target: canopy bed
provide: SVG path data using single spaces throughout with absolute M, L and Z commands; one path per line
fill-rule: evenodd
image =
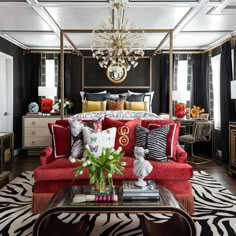
M 151 71 L 152 65 L 152 57 L 156 55 L 166 38 L 169 37 L 169 92 L 170 90 L 169 97 L 169 118 L 172 119 L 172 76 L 173 76 L 171 72 L 173 68 L 173 51 L 172 53 L 173 45 L 173 29 L 148 29 L 138 30 L 134 29 L 129 31 L 132 32 L 141 33 L 144 32 L 149 34 L 156 33 L 165 33 L 166 35 L 159 44 L 154 51 L 152 55 L 148 56 L 144 56 L 140 57 L 149 60 L 149 80 L 145 80 L 142 85 L 130 85 L 123 82 L 126 78 L 128 72 L 123 69 L 120 77 L 116 78 L 112 74 L 112 72 L 107 70 L 107 75 L 108 79 L 113 83 L 112 85 L 108 84 L 109 85 L 101 85 L 99 78 L 92 84 L 86 84 L 85 63 L 87 58 L 92 58 L 92 56 L 83 55 L 70 38 L 70 34 L 92 33 L 94 30 L 86 29 L 80 29 L 76 30 L 73 29 L 69 30 L 61 30 L 60 45 L 60 93 L 62 104 L 64 103 L 64 49 L 65 38 L 70 44 L 78 55 L 82 57 L 82 91 L 105 90 L 111 91 L 110 92 L 119 90 L 120 91 L 125 91 L 130 90 L 144 92 L 152 91 L 152 69 Z M 64 119 L 64 110 L 62 106 L 60 112 L 61 119 Z M 106 32 L 106 30 L 99 30 L 99 32 Z

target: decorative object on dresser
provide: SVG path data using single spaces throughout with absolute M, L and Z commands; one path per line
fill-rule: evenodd
M 22 143 L 22 148 L 27 150 L 29 156 L 35 155 L 39 155 L 39 152 L 47 146 L 52 144 L 52 138 L 50 133 L 48 129 L 48 123 L 52 123 L 59 119 L 59 117 L 57 116 L 52 116 L 28 115 L 22 117 L 22 128 L 23 132 Z
M 228 174 L 232 176 L 233 174 L 236 175 L 236 122 L 229 122 L 229 161 L 228 170 Z
M 41 111 L 46 114 L 49 113 L 52 109 L 53 100 L 54 96 L 57 96 L 57 88 L 55 87 L 39 86 L 38 89 L 38 96 L 44 97 L 45 98 L 41 98 Z
M 195 106 L 195 104 L 191 110 L 191 114 L 192 118 L 199 119 L 201 114 L 206 111 L 204 110 L 206 109 L 199 107 L 201 106 Z
M 64 106 L 63 104 L 64 110 L 64 114 L 67 115 L 68 115 L 68 110 L 72 108 L 73 107 L 73 103 L 67 98 L 65 98 L 64 101 Z M 55 101 L 53 105 L 52 106 L 54 112 L 59 112 L 60 114 L 61 103 L 61 99 L 60 99 L 56 101 Z
M 177 118 L 183 118 L 186 114 L 186 104 L 182 103 L 177 103 L 175 106 L 175 114 Z
M 0 188 L 2 187 L 9 182 L 9 175 L 12 169 L 12 164 L 14 148 L 13 144 L 14 142 L 14 133 L 10 132 L 0 132 Z
M 35 102 L 31 102 L 28 106 L 28 111 L 31 113 L 38 113 L 39 109 L 39 105 Z

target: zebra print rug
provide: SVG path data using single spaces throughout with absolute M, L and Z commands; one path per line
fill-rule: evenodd
M 204 236 L 236 236 L 236 196 L 230 192 L 213 178 L 204 171 L 196 172 L 195 170 L 194 175 L 191 181 L 193 186 L 195 201 L 195 214 L 192 216 L 196 224 L 197 231 L 197 235 Z M 26 171 L 0 190 L 0 236 L 25 236 L 32 235 L 32 231 L 34 223 L 38 216 L 31 213 L 32 188 L 33 184 L 33 171 Z M 116 214 L 104 215 L 95 214 L 90 216 L 89 235 L 142 235 L 137 216 L 130 214 Z M 60 218 L 65 222 L 79 222 L 80 216 L 75 214 L 60 214 Z M 169 216 L 161 215 L 156 216 L 146 215 L 150 218 L 156 220 L 165 219 Z

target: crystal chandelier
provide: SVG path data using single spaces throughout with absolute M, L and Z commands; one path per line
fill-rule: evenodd
M 135 68 L 138 64 L 138 58 L 144 56 L 144 41 L 145 43 L 144 31 L 132 32 L 132 29 L 134 29 L 134 24 L 130 23 L 129 19 L 124 16 L 124 11 L 127 6 L 126 2 L 123 0 L 115 0 L 110 2 L 114 13 L 112 18 L 110 17 L 105 21 L 101 22 L 101 30 L 94 30 L 92 39 L 91 48 L 93 57 L 99 61 L 99 65 L 103 68 L 108 68 L 112 64 L 119 64 L 124 65 L 127 71 L 129 71 L 131 67 Z

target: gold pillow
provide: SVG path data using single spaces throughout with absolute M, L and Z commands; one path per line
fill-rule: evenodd
M 105 111 L 106 109 L 107 102 L 106 100 L 104 101 L 92 101 L 82 100 L 82 112 L 86 112 L 99 111 Z
M 149 102 L 131 102 L 125 101 L 125 109 L 128 110 L 141 111 L 145 111 L 149 112 Z

